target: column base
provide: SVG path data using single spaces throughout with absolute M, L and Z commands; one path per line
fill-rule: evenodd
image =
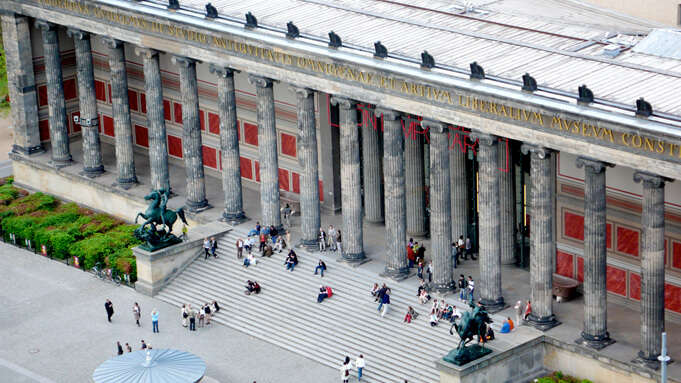
M 400 268 L 396 269 L 387 267 L 385 267 L 385 272 L 378 275 L 380 276 L 389 278 L 397 282 L 400 282 L 410 277 L 414 273 L 410 273 L 410 269 L 405 266 L 404 268 Z
M 644 356 L 642 351 L 638 351 L 638 358 L 632 359 L 632 363 L 635 363 L 654 370 L 658 370 L 661 366 L 661 361 L 657 360 L 659 355 L 650 356 L 648 357 Z M 673 362 L 674 360 L 670 358 L 666 363 L 669 364 Z
M 350 267 L 355 268 L 361 265 L 370 261 L 371 259 L 366 257 L 365 252 L 354 254 L 350 254 L 342 253 L 342 258 L 337 260 L 337 261 L 345 264 Z
M 100 176 L 104 174 L 105 172 L 104 166 L 102 164 L 102 166 L 95 168 L 88 169 L 83 167 L 83 171 L 79 173 L 79 175 L 92 179 Z
M 134 178 L 126 179 L 118 179 L 116 182 L 112 183 L 112 186 L 125 190 L 128 190 L 133 187 L 140 185 L 140 183 L 135 176 Z
M 49 164 L 58 169 L 65 167 L 70 166 L 76 163 L 72 158 L 69 154 L 69 157 L 66 159 L 58 159 L 52 158 L 52 160 L 48 162 Z
M 431 289 L 433 292 L 438 294 L 444 297 L 445 295 L 452 294 L 456 291 L 456 284 L 453 282 L 445 284 L 443 284 L 431 283 Z
M 18 145 L 14 144 L 12 147 L 12 152 L 19 155 L 26 157 L 29 157 L 45 153 L 45 149 L 41 145 L 30 147 L 22 147 Z
M 608 332 L 601 336 L 596 336 L 588 334 L 582 331 L 581 337 L 574 342 L 576 343 L 596 350 L 600 350 L 616 342 L 616 341 L 610 338 Z
M 385 219 L 383 218 L 370 218 L 365 216 L 364 218 L 364 222 L 367 222 L 375 224 L 380 224 L 385 222 Z
M 493 300 L 481 299 L 479 300 L 485 308 L 489 313 L 495 313 L 501 311 L 507 307 L 506 305 L 503 297 L 499 297 L 497 300 Z
M 231 213 L 223 212 L 222 217 L 220 221 L 234 225 L 232 226 L 238 225 L 249 220 L 245 215 L 243 211 L 242 211 L 238 213 Z
M 406 231 L 407 237 L 426 237 L 426 236 L 428 233 L 428 231 L 424 231 L 426 230 L 422 231 Z
M 538 317 L 531 314 L 530 315 L 527 322 L 531 326 L 537 329 L 542 331 L 546 331 L 563 323 L 557 320 L 554 314 L 544 317 Z
M 208 204 L 208 202 L 205 198 L 203 201 L 197 202 L 193 202 L 187 201 L 184 207 L 183 208 L 187 211 L 193 213 L 199 213 L 212 208 L 213 206 Z
M 318 243 L 316 239 L 310 240 L 308 240 L 301 238 L 298 247 L 305 250 L 309 252 L 314 252 L 319 249 L 318 248 Z

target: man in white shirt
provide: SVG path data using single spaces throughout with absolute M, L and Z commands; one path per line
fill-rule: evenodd
M 469 294 L 469 300 L 474 300 L 474 292 L 475 282 L 472 277 L 473 276 L 469 276 L 468 284 Z

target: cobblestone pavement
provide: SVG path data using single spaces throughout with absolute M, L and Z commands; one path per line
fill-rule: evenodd
M 244 323 L 244 333 L 217 324 L 206 326 L 192 333 L 182 327 L 180 309 L 155 299 L 143 296 L 126 287 L 117 287 L 94 278 L 90 274 L 0 242 L 0 312 L 3 318 L 0 328 L 0 380 L 4 383 L 43 382 L 91 382 L 93 372 L 98 365 L 117 354 L 116 342 L 129 343 L 134 350 L 138 350 L 142 339 L 155 348 L 171 348 L 188 351 L 201 357 L 207 364 L 206 375 L 220 382 L 257 383 L 280 382 L 322 383 L 339 381 L 337 371 L 275 346 L 248 336 L 248 325 Z M 159 309 L 159 334 L 152 333 L 150 313 L 153 308 Z M 140 329 L 135 324 L 132 309 L 133 302 L 138 302 L 143 313 Z M 106 298 L 113 302 L 115 312 L 112 323 L 108 323 L 104 306 Z M 229 307 L 222 306 L 219 315 L 229 315 Z

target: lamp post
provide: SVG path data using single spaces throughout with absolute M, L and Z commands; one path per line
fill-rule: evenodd
M 666 383 L 667 379 L 667 363 L 671 358 L 667 355 L 666 338 L 666 332 L 662 332 L 662 344 L 661 355 L 657 358 L 661 363 L 661 383 Z

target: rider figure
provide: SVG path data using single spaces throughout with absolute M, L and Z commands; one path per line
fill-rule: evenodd
M 163 225 L 163 229 L 165 232 L 167 224 L 166 226 L 165 216 L 166 208 L 166 207 L 168 200 L 170 197 L 170 191 L 164 188 L 160 188 L 162 189 L 158 189 L 158 191 L 160 195 L 160 204 L 159 206 L 161 210 L 160 214 Z

